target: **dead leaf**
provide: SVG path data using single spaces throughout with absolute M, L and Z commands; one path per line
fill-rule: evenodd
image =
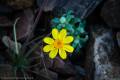
M 17 30 L 17 38 L 18 40 L 26 37 L 30 34 L 30 31 L 32 27 L 34 15 L 31 9 L 27 9 L 27 11 L 26 9 L 20 18 L 16 26 L 17 28 L 16 32 Z

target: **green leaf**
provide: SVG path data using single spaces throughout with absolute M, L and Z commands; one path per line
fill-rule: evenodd
M 84 28 L 80 26 L 75 30 L 79 33 L 77 34 L 84 33 L 85 32 Z
M 56 28 L 59 30 L 61 30 L 63 25 L 61 24 L 59 24 Z
M 85 46 L 85 42 L 86 43 L 88 39 L 88 35 L 86 35 L 85 38 L 80 38 L 80 43 L 81 47 Z
M 52 23 L 59 23 L 59 21 L 60 23 L 59 18 L 54 18 L 53 20 L 52 18 Z
M 85 20 L 81 20 L 80 18 L 74 16 L 73 12 L 74 11 L 71 10 L 67 11 L 64 15 L 63 13 L 62 18 L 61 16 L 59 20 L 58 18 L 54 21 L 57 21 L 57 24 L 55 23 L 51 25 L 55 27 L 59 30 L 61 30 L 63 28 L 67 29 L 69 35 L 72 35 L 74 37 L 74 41 L 73 41 L 72 45 L 75 49 L 76 50 L 80 51 L 78 50 L 83 47 L 88 39 L 88 36 L 85 31 L 86 23 L 86 21 Z
M 69 15 L 73 14 L 73 11 L 72 10 L 68 10 L 66 14 Z
M 79 35 L 81 33 L 85 33 L 85 27 L 86 25 L 84 21 L 84 23 L 80 22 L 82 23 L 79 23 L 79 25 L 77 29 L 75 30 L 78 31 Z
M 79 18 L 75 18 L 70 22 L 73 24 L 80 23 L 81 21 L 81 19 Z
M 13 28 L 13 32 L 14 36 L 15 46 L 16 54 L 19 54 L 18 44 L 17 40 L 16 29 L 16 25 L 18 21 L 20 18 L 17 18 L 14 23 Z
M 10 48 L 10 50 L 16 53 L 16 52 L 15 46 L 16 48 L 15 44 L 16 45 L 14 41 L 11 40 L 8 36 L 4 36 L 2 39 L 2 40 L 4 44 L 7 48 Z M 20 50 L 22 45 L 20 44 L 22 43 L 18 43 L 18 50 Z
M 81 38 L 79 39 L 83 42 L 86 42 L 88 39 L 88 35 L 86 35 L 85 38 Z
M 74 17 L 74 15 L 67 15 L 66 17 L 66 21 L 69 23 Z
M 61 24 L 66 23 L 66 18 L 65 17 L 61 17 L 60 19 L 60 23 L 63 23 Z
M 86 21 L 84 20 L 80 22 L 79 26 L 83 27 L 84 29 L 86 25 Z
M 80 51 L 81 45 L 79 44 L 77 44 L 77 46 L 75 50 L 76 53 L 79 53 Z
M 75 49 L 79 43 L 80 39 L 79 41 L 80 37 L 78 36 L 76 37 L 75 37 L 72 45 Z
M 73 27 L 74 26 L 70 24 L 66 24 L 65 27 L 68 31 L 72 34 L 75 32 Z

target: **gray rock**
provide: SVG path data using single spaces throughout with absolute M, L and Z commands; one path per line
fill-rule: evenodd
M 76 15 L 82 18 L 84 18 L 88 16 L 100 3 L 102 0 L 51 0 L 47 2 L 46 3 L 46 4 L 44 8 L 42 9 L 46 11 L 51 11 L 52 9 L 57 8 L 57 10 L 60 10 L 61 8 L 65 10 L 63 11 L 66 11 L 70 9 L 74 11 Z M 38 6 L 42 6 L 42 3 L 45 1 L 43 0 L 37 0 L 37 2 Z
M 86 17 L 90 14 L 91 14 L 92 10 L 93 12 L 95 8 L 100 4 L 102 0 L 70 0 L 62 7 L 66 10 L 70 9 L 74 11 L 76 15 L 82 18 L 82 19 Z
M 102 26 L 95 26 L 97 27 L 93 30 L 96 30 L 92 32 L 94 33 L 92 34 L 94 38 L 93 51 L 93 56 L 94 54 L 93 58 L 94 56 L 93 60 L 95 64 L 95 67 L 94 80 L 114 80 L 116 77 L 115 76 L 119 77 L 120 74 L 119 73 L 113 74 L 115 68 L 116 68 L 115 64 L 114 66 L 110 60 L 110 56 L 111 58 L 114 53 L 115 56 L 114 51 L 114 45 L 112 36 L 111 32 L 112 33 L 110 29 L 107 29 Z M 118 72 L 120 69 L 120 68 L 118 65 L 117 67 L 119 67 L 119 68 L 117 68 Z
M 114 28 L 120 28 L 120 14 L 119 16 L 120 12 L 120 0 L 107 0 L 104 5 L 101 12 L 101 15 L 106 23 L 111 27 Z
M 110 80 L 110 76 L 108 74 L 112 68 L 112 66 L 109 60 L 108 55 L 111 54 L 112 50 L 112 40 L 111 35 L 109 31 L 105 31 L 105 30 L 100 28 L 100 29 L 97 30 L 100 35 L 97 34 L 95 38 L 94 47 L 93 45 L 94 50 L 93 51 L 94 55 L 95 69 L 95 80 Z
M 120 32 L 117 32 L 116 38 L 117 36 L 117 42 L 120 49 Z

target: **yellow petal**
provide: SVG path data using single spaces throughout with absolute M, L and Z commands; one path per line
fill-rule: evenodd
M 72 42 L 74 38 L 72 36 L 68 36 L 64 39 L 64 43 L 71 43 Z
M 52 31 L 52 35 L 54 39 L 58 39 L 58 35 L 59 33 L 57 29 L 53 29 Z
M 62 40 L 66 37 L 67 33 L 66 29 L 62 29 L 59 34 L 59 39 Z
M 59 54 L 62 59 L 66 59 L 67 58 L 67 54 L 66 54 L 65 50 L 61 49 L 59 49 Z
M 63 49 L 67 51 L 68 52 L 73 52 L 74 50 L 74 48 L 72 46 L 68 45 L 64 45 Z
M 48 45 L 44 46 L 43 50 L 44 52 L 48 52 L 54 49 L 54 46 L 52 45 Z
M 49 44 L 53 44 L 54 42 L 54 40 L 53 39 L 49 37 L 46 37 L 42 40 L 46 43 Z
M 53 59 L 57 56 L 58 50 L 59 49 L 55 49 L 53 50 L 49 53 L 49 57 L 52 59 Z

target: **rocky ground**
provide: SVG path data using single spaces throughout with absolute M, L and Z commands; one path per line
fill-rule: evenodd
M 16 79 L 20 77 L 24 78 L 25 76 L 30 78 L 30 80 L 34 79 L 35 80 L 120 80 L 120 47 L 120 1 L 118 0 L 27 0 L 0 0 L 0 79 L 3 80 L 9 80 L 9 78 L 14 78 L 12 77 L 17 76 Z M 49 58 L 46 54 L 42 53 L 41 49 L 40 48 L 42 47 L 41 38 L 36 39 L 32 41 L 31 40 L 38 36 L 42 37 L 48 35 L 50 31 L 50 20 L 56 16 L 60 15 L 62 11 L 67 11 L 65 10 L 70 9 L 74 11 L 76 16 L 87 21 L 86 31 L 88 32 L 89 38 L 86 45 L 80 50 L 80 54 L 76 54 L 70 58 L 66 60 L 62 60 L 58 57 L 53 60 L 49 59 Z M 9 48 L 13 47 L 12 28 L 14 22 L 16 18 L 20 17 L 18 18 L 20 18 L 17 24 L 17 38 L 19 42 L 25 45 L 26 46 L 21 48 L 25 48 L 25 52 L 26 51 L 33 48 L 33 44 L 37 43 L 41 46 L 37 48 L 32 54 L 27 56 L 27 59 L 30 60 L 30 65 L 26 68 L 24 72 L 18 70 L 16 71 L 16 75 L 14 75 L 13 65 L 11 63 Z M 4 36 L 7 36 L 7 40 L 11 46 L 7 48 L 3 43 L 5 41 L 2 41 Z

